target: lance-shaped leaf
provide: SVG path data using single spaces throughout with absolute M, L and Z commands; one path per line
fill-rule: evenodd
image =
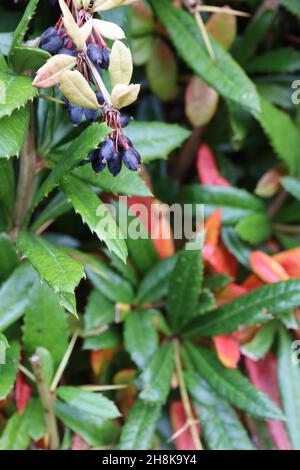
M 125 320 L 124 333 L 125 347 L 136 364 L 142 369 L 146 366 L 151 357 L 157 349 L 158 343 L 158 335 L 153 322 L 151 311 L 145 310 L 134 310 L 136 311 L 129 312 Z
M 15 381 L 19 363 L 20 347 L 19 342 L 15 341 L 10 342 L 10 347 L 6 351 L 6 360 L 4 364 L 0 364 L 0 374 L 1 378 L 0 387 L 0 400 L 4 400 L 12 388 Z
M 29 77 L 17 76 L 13 76 L 7 73 L 0 72 L 0 80 L 4 85 L 4 102 L 0 101 L 0 118 L 11 115 L 13 111 L 18 110 L 24 106 L 27 102 L 31 100 L 37 95 L 37 91 L 31 84 L 31 80 Z
M 248 325 L 266 322 L 270 317 L 269 312 L 273 315 L 278 315 L 287 311 L 300 305 L 300 280 L 290 280 L 264 286 L 249 293 L 245 294 L 209 313 L 203 315 L 185 327 L 187 337 L 207 336 L 210 337 L 234 331 L 242 325 Z
M 39 0 L 30 0 L 24 12 L 23 16 L 16 29 L 13 35 L 13 37 L 9 54 L 13 54 L 14 52 L 15 47 L 21 45 L 26 33 L 29 26 L 29 24 L 36 10 L 37 5 Z
M 13 156 L 19 155 L 20 150 L 24 142 L 29 122 L 29 114 L 28 105 L 19 110 L 15 110 L 10 116 L 6 116 L 0 119 L 0 158 L 9 158 Z
M 57 85 L 60 81 L 62 75 L 64 71 L 70 70 L 76 65 L 77 59 L 74 57 L 64 54 L 59 54 L 52 57 L 39 69 L 33 82 L 33 85 L 40 88 L 48 88 Z
M 148 402 L 159 403 L 163 404 L 166 400 L 170 390 L 171 380 L 174 369 L 174 348 L 172 342 L 168 342 L 163 345 L 155 352 L 146 368 L 143 372 L 141 377 L 144 387 L 140 395 L 142 399 Z
M 16 412 L 9 418 L 0 439 L 0 450 L 24 450 L 29 446 L 30 440 L 28 429 L 28 421 L 24 419 L 24 415 L 20 415 L 20 414 Z
M 156 424 L 159 418 L 161 410 L 161 405 L 156 403 L 152 404 L 139 399 L 137 399 L 129 414 L 121 434 L 119 448 L 121 450 L 145 450 L 149 449 Z
M 100 240 L 105 242 L 108 248 L 125 262 L 127 255 L 127 248 L 121 232 L 115 220 L 107 207 L 87 185 L 73 176 L 69 175 L 63 179 L 61 186 L 68 199 L 74 207 L 75 211 L 81 215 L 83 222 L 87 223 L 92 232 L 96 233 Z
M 183 324 L 189 322 L 196 314 L 201 288 L 203 272 L 202 255 L 200 250 L 183 250 L 179 253 L 174 270 L 170 275 L 169 284 L 169 290 L 167 300 L 167 311 L 169 319 L 174 331 L 180 331 Z
M 140 89 L 140 85 L 136 84 L 132 84 L 127 86 L 122 84 L 117 84 L 113 89 L 111 94 L 111 98 L 113 106 L 118 109 L 128 106 L 134 102 L 135 102 L 139 93 Z
M 63 20 L 64 26 L 68 35 L 80 51 L 83 48 L 87 39 L 91 33 L 92 29 L 92 19 L 89 20 L 80 28 L 77 24 L 71 12 L 66 4 L 64 0 L 59 0 L 59 4 L 63 14 Z
M 123 39 L 125 38 L 125 34 L 121 27 L 116 24 L 112 22 L 97 19 L 93 19 L 92 21 L 92 25 L 96 32 L 102 36 L 109 39 L 114 41 Z
M 124 45 L 121 41 L 115 41 L 112 47 L 110 57 L 109 73 L 113 87 L 118 84 L 129 85 L 132 75 L 133 71 L 133 67 L 131 53 L 129 48 Z
M 116 7 L 121 6 L 124 1 L 125 0 L 95 0 L 93 4 L 93 11 L 95 12 L 100 11 L 104 11 L 109 10 Z
M 274 340 L 274 338 L 278 325 L 276 321 L 272 321 L 259 330 L 251 341 L 247 343 L 242 345 L 241 350 L 243 354 L 248 357 L 254 361 L 256 361 L 263 358 L 270 349 Z
M 76 70 L 72 71 L 69 70 L 62 73 L 60 77 L 60 89 L 63 94 L 73 103 L 79 106 L 90 109 L 96 109 L 100 108 L 97 98 L 94 92 L 89 85 L 87 81 L 80 72 Z
M 85 276 L 83 266 L 76 260 L 71 258 L 65 254 L 59 249 L 44 239 L 35 235 L 24 232 L 17 237 L 17 245 L 20 250 L 29 260 L 38 273 L 42 281 L 46 281 L 49 285 L 59 296 L 61 304 L 71 313 L 76 314 L 76 305 L 74 291 L 81 279 Z
M 190 81 L 186 90 L 185 99 L 185 111 L 188 118 L 192 125 L 196 127 L 201 127 L 209 123 L 216 111 L 219 99 L 218 93 L 212 88 L 207 85 L 203 80 L 196 76 L 190 80 Z
M 0 275 L 0 282 L 7 279 L 14 270 L 19 264 L 19 259 L 16 253 L 15 248 L 9 236 L 5 233 L 0 233 L 0 264 L 1 268 Z
M 295 450 L 300 450 L 300 398 L 299 394 L 300 380 L 299 355 L 299 346 L 297 342 L 293 343 L 291 338 L 287 332 L 281 327 L 280 333 L 278 357 L 278 372 L 279 386 L 283 409 L 286 415 L 287 419 L 286 425 L 290 439 Z
M 277 261 L 267 254 L 261 251 L 253 251 L 250 256 L 250 265 L 254 273 L 262 280 L 267 283 L 273 283 L 281 281 L 288 280 L 289 276 L 283 267 Z
M 237 370 L 230 369 L 223 367 L 214 354 L 205 348 L 187 343 L 184 348 L 189 360 L 195 369 L 209 384 L 219 396 L 223 398 L 236 407 L 250 414 L 262 418 L 277 419 L 281 420 L 285 418 L 279 408 L 262 393 L 252 386 L 248 380 Z

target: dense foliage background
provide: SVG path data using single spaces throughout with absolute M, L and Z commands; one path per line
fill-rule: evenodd
M 6 363 L 0 365 L 0 449 L 107 449 L 300 449 L 300 373 L 298 359 L 300 288 L 300 116 L 298 102 L 298 73 L 300 69 L 299 34 L 300 4 L 298 0 L 229 0 L 226 5 L 249 15 L 237 16 L 226 11 L 200 12 L 210 38 L 204 42 L 189 2 L 166 0 L 142 0 L 130 5 L 102 12 L 102 18 L 122 26 L 133 57 L 134 69 L 133 83 L 142 83 L 139 99 L 129 110 L 135 120 L 124 130 L 142 156 L 143 165 L 139 174 L 124 167 L 116 178 L 106 169 L 96 176 L 90 166 L 77 166 L 107 136 L 108 128 L 100 123 L 90 124 L 85 120 L 73 127 L 57 87 L 40 90 L 32 85 L 33 76 L 51 55 L 31 42 L 56 23 L 61 13 L 56 0 L 1 1 L 0 14 L 0 327 L 1 352 L 6 351 Z M 149 208 L 155 202 L 205 204 L 205 242 L 202 250 L 184 250 L 184 240 L 174 240 L 167 218 L 157 215 L 152 222 L 171 233 L 166 240 L 106 238 L 98 227 L 97 206 L 110 200 L 120 210 L 118 195 L 129 195 L 129 205 L 141 202 Z M 224 1 L 214 0 L 208 6 L 224 7 Z M 145 219 L 139 227 L 147 233 Z M 132 213 L 131 221 L 140 215 Z

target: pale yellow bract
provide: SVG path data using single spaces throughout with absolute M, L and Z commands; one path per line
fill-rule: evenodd
M 124 45 L 121 41 L 115 41 L 112 47 L 110 57 L 109 73 L 113 87 L 119 84 L 129 85 L 132 77 L 133 69 L 132 57 L 130 49 Z

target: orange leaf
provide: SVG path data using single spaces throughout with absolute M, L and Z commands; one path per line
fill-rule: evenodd
M 278 389 L 277 367 L 275 358 L 271 352 L 269 352 L 264 359 L 256 362 L 245 356 L 245 363 L 249 378 L 253 385 L 264 393 L 280 407 L 280 399 Z M 291 450 L 292 448 L 290 443 L 283 422 L 276 420 L 268 420 L 267 423 L 270 435 L 277 449 L 282 450 Z
M 20 414 L 23 412 L 27 405 L 30 399 L 32 393 L 32 389 L 31 387 L 27 382 L 24 376 L 21 371 L 18 371 L 16 379 L 15 397 L 17 409 Z
M 265 253 L 260 251 L 256 251 L 251 254 L 249 259 L 251 267 L 254 273 L 262 280 L 267 283 L 273 283 L 289 279 L 289 275 L 287 273 L 284 269 L 276 260 Z
M 186 417 L 183 405 L 181 400 L 176 400 L 171 403 L 170 408 L 170 414 L 173 433 L 174 434 L 181 430 L 183 431 L 176 437 L 175 441 L 175 445 L 177 450 L 196 450 L 192 437 L 190 429 L 189 429 L 183 430 L 186 423 L 187 420 Z M 200 432 L 200 424 L 196 424 L 198 432 Z
M 232 14 L 223 13 L 221 8 L 220 11 L 212 14 L 206 23 L 206 28 L 209 33 L 226 49 L 230 48 L 235 38 L 237 30 L 237 18 Z M 226 10 L 230 9 L 229 5 L 225 6 Z
M 238 343 L 236 339 L 232 335 L 226 334 L 227 335 L 217 336 L 213 339 L 216 350 L 217 355 L 219 359 L 225 367 L 232 368 L 237 368 L 237 365 L 240 359 L 240 348 Z
M 219 97 L 218 93 L 212 88 L 207 85 L 203 80 L 196 76 L 194 76 L 190 81 L 187 87 L 185 95 L 185 111 L 188 118 L 191 123 L 194 127 L 201 127 L 209 123 L 216 111 L 218 103 Z
M 199 149 L 197 157 L 197 161 L 196 165 L 197 165 L 198 176 L 201 183 L 205 185 L 230 186 L 230 183 L 220 175 L 219 171 L 217 166 L 212 152 L 206 144 L 202 144 Z
M 296 248 L 284 251 L 273 256 L 273 259 L 278 262 L 291 278 L 300 278 L 300 247 Z
M 263 286 L 263 283 L 256 275 L 252 274 L 251 275 L 247 277 L 245 281 L 242 283 L 243 287 L 250 291 L 254 290 Z
M 247 289 L 244 287 L 234 283 L 229 283 L 225 288 L 220 291 L 216 293 L 216 300 L 218 305 L 220 306 L 231 301 L 238 297 L 247 293 Z
M 117 390 L 115 399 L 118 406 L 121 412 L 123 417 L 127 417 L 129 411 L 133 405 L 138 392 L 137 388 L 134 386 L 133 382 L 136 376 L 136 369 L 126 369 L 120 371 L 115 375 L 113 379 L 113 383 L 117 385 L 127 385 L 127 387 L 123 389 Z
M 258 182 L 256 187 L 255 192 L 258 196 L 265 197 L 271 197 L 275 195 L 280 188 L 280 181 L 282 177 L 286 173 L 284 169 L 279 165 L 268 171 L 262 176 Z
M 92 350 L 90 353 L 90 364 L 92 369 L 95 376 L 99 376 L 101 373 L 106 364 L 110 363 L 112 361 L 117 350 L 117 348 L 106 348 L 108 349 L 96 350 Z

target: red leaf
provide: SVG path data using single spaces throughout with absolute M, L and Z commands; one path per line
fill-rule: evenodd
M 216 293 L 216 297 L 217 303 L 220 306 L 231 301 L 238 297 L 247 293 L 247 289 L 244 287 L 234 283 L 229 283 L 225 288 L 220 291 Z
M 217 166 L 212 152 L 206 144 L 202 144 L 198 151 L 197 160 L 197 166 L 198 176 L 201 183 L 205 185 L 230 186 L 230 183 L 220 175 L 219 171 Z
M 280 400 L 278 388 L 278 383 L 276 359 L 270 351 L 263 359 L 256 362 L 245 356 L 245 363 L 249 378 L 253 385 L 264 393 L 280 407 Z M 277 449 L 282 450 L 291 450 L 292 448 L 282 421 L 276 420 L 268 420 L 267 423 L 270 435 Z
M 117 348 L 106 348 L 108 349 L 96 350 L 92 350 L 90 353 L 90 364 L 94 374 L 98 377 L 101 373 L 106 364 L 110 363 L 113 359 L 116 352 Z
M 74 450 L 89 450 L 91 447 L 88 443 L 84 441 L 82 437 L 77 434 L 76 433 L 73 437 L 72 445 L 71 449 Z
M 187 421 L 183 405 L 181 400 L 176 400 L 171 403 L 170 410 L 171 421 L 173 433 L 174 434 L 180 430 L 183 429 Z M 175 441 L 175 445 L 177 450 L 196 450 L 192 437 L 190 429 L 186 429 L 176 437 Z M 200 424 L 196 424 L 198 432 L 200 432 Z
M 32 389 L 31 387 L 27 382 L 24 376 L 20 370 L 17 374 L 16 380 L 15 397 L 17 409 L 20 414 L 23 412 L 27 405 L 30 399 L 32 393 Z
M 236 339 L 232 335 L 226 334 L 227 335 L 217 336 L 213 339 L 218 357 L 224 366 L 230 368 L 237 368 L 237 365 L 240 359 L 240 348 L 238 343 Z
M 249 259 L 251 267 L 254 273 L 262 280 L 267 283 L 273 283 L 289 279 L 289 276 L 282 266 L 273 258 L 265 253 L 260 251 L 256 251 L 251 254 Z
M 255 275 L 251 274 L 253 275 L 248 276 L 244 282 L 243 283 L 243 287 L 250 291 L 254 290 L 263 286 L 263 282 Z
M 289 250 L 278 253 L 273 256 L 273 259 L 278 262 L 290 277 L 295 278 L 300 278 L 300 248 L 295 248 Z
M 280 188 L 280 181 L 282 177 L 286 173 L 284 169 L 279 165 L 269 170 L 262 176 L 258 182 L 256 187 L 255 192 L 258 196 L 265 197 L 270 197 L 275 195 Z

